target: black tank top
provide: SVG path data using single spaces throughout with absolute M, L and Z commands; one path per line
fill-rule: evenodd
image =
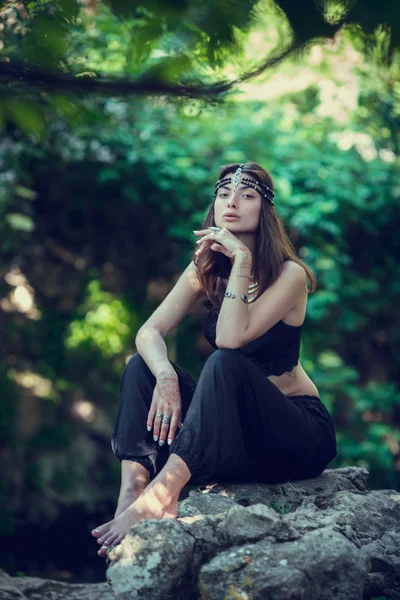
M 290 371 L 294 366 L 298 364 L 300 349 L 302 325 L 298 326 L 289 325 L 280 320 L 271 328 L 266 332 L 254 340 L 238 349 L 251 359 L 267 376 L 272 375 L 280 375 L 287 371 Z M 209 309 L 205 324 L 204 333 L 206 339 L 214 348 L 218 348 L 215 342 L 216 338 L 216 325 L 219 313 Z M 208 300 L 204 303 L 205 308 L 211 309 L 211 304 Z

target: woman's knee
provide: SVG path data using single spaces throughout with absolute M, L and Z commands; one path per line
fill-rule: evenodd
M 239 350 L 231 348 L 219 348 L 209 356 L 203 366 L 202 373 L 217 369 L 218 370 L 224 372 L 229 368 L 234 370 L 234 372 L 240 372 L 240 357 L 238 356 Z
M 237 357 L 239 350 L 237 349 L 223 348 L 219 348 L 212 353 L 207 359 L 203 367 L 213 367 L 221 365 L 222 366 L 229 364 L 237 364 Z
M 138 352 L 136 352 L 130 357 L 128 362 L 126 366 L 131 368 L 133 367 L 134 368 L 146 366 L 147 367 L 146 363 L 142 357 Z
M 132 376 L 137 377 L 140 373 L 152 374 L 146 363 L 139 353 L 135 352 L 130 358 L 125 367 L 123 376 L 129 378 Z

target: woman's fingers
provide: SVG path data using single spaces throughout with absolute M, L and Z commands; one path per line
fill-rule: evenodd
M 146 425 L 147 425 L 148 432 L 149 431 L 151 431 L 153 427 L 154 419 L 154 417 L 156 413 L 156 407 L 152 404 L 149 411 Z
M 211 233 L 210 229 L 208 228 L 201 230 L 193 230 L 193 233 L 197 236 L 201 236 L 206 235 Z
M 170 423 L 165 423 L 161 422 L 160 432 L 159 439 L 159 446 L 164 445 L 167 441 L 171 444 L 175 437 L 176 431 L 178 424 L 181 424 L 181 406 L 174 408 L 173 412 L 169 416 L 165 411 L 164 414 L 171 417 Z M 159 420 L 162 421 L 162 419 Z
M 157 441 L 160 435 L 161 423 L 163 414 L 161 410 L 158 410 L 154 421 L 153 434 L 153 438 L 156 442 Z M 157 416 L 157 414 L 159 414 L 162 416 Z
M 180 423 L 181 419 L 180 418 L 180 411 L 179 410 L 179 414 L 173 414 L 171 420 L 168 435 L 168 444 L 170 445 L 175 438 L 176 431 L 179 423 Z
M 170 423 L 162 423 L 161 428 L 160 434 L 159 445 L 163 445 L 166 441 L 169 428 L 170 430 L 170 425 L 172 424 L 173 416 L 171 415 L 167 415 L 171 417 L 171 419 Z
M 207 247 L 209 245 L 202 241 L 201 239 L 201 242 L 197 249 L 198 250 L 194 253 L 197 255 L 201 254 Z
M 161 376 L 157 379 L 153 394 L 152 404 L 149 412 L 148 419 L 153 425 L 153 437 L 154 441 L 158 441 L 160 445 L 166 444 L 168 432 L 173 422 L 173 434 L 174 436 L 177 425 L 181 420 L 181 400 L 178 376 L 174 372 L 174 375 L 168 373 Z M 170 423 L 165 423 L 161 420 L 165 416 L 170 417 Z
M 204 234 L 202 237 L 195 242 L 197 249 L 195 253 L 197 255 L 199 255 L 207 249 L 207 247 L 212 239 L 212 238 L 209 237 L 213 234 L 207 229 L 206 230 L 202 230 L 198 231 L 195 232 L 195 235 Z

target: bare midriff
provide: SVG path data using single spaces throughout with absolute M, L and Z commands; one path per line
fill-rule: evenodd
M 318 389 L 304 370 L 299 361 L 297 365 L 290 371 L 278 376 L 271 375 L 268 377 L 271 382 L 278 387 L 281 392 L 288 396 L 301 395 L 314 395 L 319 397 Z

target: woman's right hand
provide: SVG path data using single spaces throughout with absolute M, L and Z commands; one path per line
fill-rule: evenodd
M 165 443 L 169 431 L 168 440 L 169 445 L 174 439 L 177 427 L 181 427 L 182 409 L 178 375 L 175 373 L 166 373 L 159 375 L 156 379 L 156 384 L 154 388 L 151 406 L 148 414 L 147 427 L 150 432 L 153 427 L 153 432 L 159 441 Z M 163 423 L 162 416 L 171 416 L 171 423 Z M 157 412 L 161 417 L 156 417 Z

